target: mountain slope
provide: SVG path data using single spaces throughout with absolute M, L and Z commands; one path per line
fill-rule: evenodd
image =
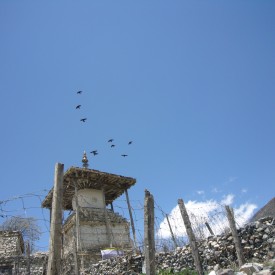
M 258 220 L 264 217 L 270 216 L 275 218 L 275 197 L 274 197 L 264 206 L 258 211 L 257 211 L 251 219 L 250 221 L 253 222 Z

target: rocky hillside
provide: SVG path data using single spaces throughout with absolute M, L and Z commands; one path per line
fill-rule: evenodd
M 267 204 L 254 214 L 250 221 L 253 222 L 254 222 L 262 218 L 267 217 L 271 217 L 275 218 L 275 196 L 274 198 L 270 200 Z

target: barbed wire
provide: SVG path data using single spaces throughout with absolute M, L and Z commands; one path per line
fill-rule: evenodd
M 11 197 L 0 201 L 0 226 L 1 230 L 16 230 L 21 231 L 25 240 L 31 240 L 32 251 L 37 251 L 41 250 L 44 251 L 48 249 L 48 244 L 50 228 L 50 222 L 45 213 L 45 209 L 43 209 L 41 205 L 44 198 L 49 190 L 44 189 L 37 191 Z
M 50 222 L 49 213 L 46 213 L 46 209 L 42 207 L 42 203 L 45 197 L 50 190 L 46 189 L 35 191 L 21 195 L 17 195 L 4 200 L 0 200 L 0 226 L 4 224 L 8 219 L 15 218 L 21 218 L 27 220 L 31 217 L 37 223 L 40 229 L 40 239 L 35 241 L 33 245 L 33 250 L 47 250 L 50 230 Z M 177 245 L 182 246 L 188 242 L 184 224 L 178 208 L 176 207 L 168 214 L 158 201 L 154 198 L 155 208 L 155 234 L 156 246 L 158 250 L 175 249 L 175 244 L 171 237 L 173 232 Z M 217 202 L 210 201 L 203 204 L 203 207 L 199 204 L 190 206 L 187 202 L 187 208 L 194 233 L 199 240 L 207 237 L 211 234 L 206 224 L 207 222 L 215 235 L 220 234 L 228 230 L 229 226 L 224 207 L 224 205 Z M 139 200 L 131 200 L 131 208 L 137 240 L 137 245 L 142 250 L 144 239 L 144 202 Z M 129 210 L 126 199 L 122 196 L 113 203 L 115 215 L 120 215 L 130 221 L 129 214 Z M 246 222 L 246 218 L 242 217 L 241 212 L 235 215 L 236 223 L 240 228 Z M 63 211 L 63 224 L 75 211 Z M 116 234 L 114 230 L 111 234 L 113 239 L 121 239 L 123 234 Z M 130 236 L 133 241 L 133 233 L 129 225 Z M 86 197 L 81 197 L 84 203 L 88 203 Z M 171 225 L 171 230 L 168 225 L 167 217 Z M 31 223 L 29 219 L 29 227 Z

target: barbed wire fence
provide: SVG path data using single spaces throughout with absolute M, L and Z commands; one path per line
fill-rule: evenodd
M 48 244 L 50 229 L 50 222 L 49 211 L 41 206 L 43 200 L 50 190 L 44 189 L 43 190 L 32 192 L 26 194 L 14 196 L 10 198 L 0 201 L 0 226 L 3 225 L 12 218 L 16 218 L 22 221 L 28 222 L 30 227 L 37 223 L 40 235 L 40 241 L 34 243 L 33 251 L 46 251 L 48 248 Z M 174 236 L 178 247 L 188 244 L 188 239 L 186 235 L 185 227 L 177 207 L 170 213 L 166 213 L 160 203 L 155 200 L 155 215 L 156 249 L 159 251 L 165 251 L 175 249 L 175 243 L 172 239 L 171 232 Z M 210 227 L 215 235 L 218 235 L 229 231 L 229 226 L 224 207 L 224 205 L 216 202 L 210 202 L 200 206 L 187 207 L 193 230 L 197 239 L 203 239 L 211 235 L 207 223 Z M 139 200 L 131 200 L 131 206 L 137 238 L 138 247 L 140 251 L 143 251 L 144 219 L 144 202 Z M 130 221 L 126 199 L 122 196 L 114 202 L 114 211 Z M 235 214 L 235 219 L 238 227 L 242 227 L 246 221 L 240 213 Z M 63 218 L 64 222 L 71 213 L 68 211 L 64 211 Z M 170 230 L 167 217 L 172 228 Z M 6 229 L 2 227 L 0 229 Z M 131 231 L 131 237 L 133 237 Z
M 5 226 L 9 220 L 14 219 L 25 222 L 29 231 L 29 235 L 24 237 L 28 239 L 33 239 L 31 242 L 31 252 L 48 251 L 50 234 L 50 217 L 49 210 L 41 207 L 42 202 L 50 190 L 44 189 L 42 190 L 16 196 L 0 201 L 0 230 L 5 230 Z M 155 248 L 157 252 L 163 251 L 165 252 L 172 251 L 189 243 L 184 223 L 177 205 L 168 214 L 164 209 L 160 202 L 155 199 L 154 208 L 154 221 L 155 243 Z M 230 231 L 225 209 L 225 205 L 215 202 L 209 202 L 203 203 L 203 205 L 188 202 L 186 205 L 187 210 L 196 239 L 201 240 L 206 238 L 211 235 L 219 235 Z M 133 218 L 137 241 L 137 248 L 132 252 L 144 254 L 144 210 L 144 201 L 138 200 L 131 200 L 131 207 Z M 110 211 L 114 211 L 115 214 L 125 217 L 130 223 L 129 210 L 125 195 L 124 194 L 113 202 L 113 209 L 107 208 L 110 216 Z M 235 211 L 235 220 L 238 227 L 244 226 L 246 219 L 242 216 L 242 212 Z M 122 233 L 111 231 L 111 238 L 116 240 L 116 245 L 119 246 L 123 244 L 123 238 Z M 73 215 L 76 211 L 63 211 L 63 223 Z M 133 241 L 133 233 L 129 225 L 130 236 Z M 102 233 L 99 229 L 94 231 L 100 235 Z M 83 234 L 83 238 L 89 238 L 88 234 Z M 39 238 L 34 237 L 39 233 Z
M 41 204 L 44 198 L 49 191 L 49 190 L 45 189 L 41 190 L 28 193 L 21 195 L 17 195 L 10 198 L 4 200 L 0 200 L 0 229 L 3 230 L 21 231 L 24 239 L 30 241 L 31 249 L 32 252 L 43 251 L 47 251 L 48 247 L 49 236 L 50 230 L 50 223 L 49 214 L 47 210 L 41 207 Z

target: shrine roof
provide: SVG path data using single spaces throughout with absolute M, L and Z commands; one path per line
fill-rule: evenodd
M 106 205 L 112 203 L 113 201 L 124 193 L 124 191 L 128 189 L 136 183 L 136 179 L 119 175 L 103 172 L 96 170 L 92 169 L 75 167 L 71 167 L 64 173 L 63 180 L 63 210 L 72 210 L 72 203 L 73 197 L 75 193 L 75 186 L 78 190 L 87 188 L 89 189 L 104 190 L 105 196 Z M 42 208 L 51 208 L 53 195 L 53 187 L 42 202 Z

